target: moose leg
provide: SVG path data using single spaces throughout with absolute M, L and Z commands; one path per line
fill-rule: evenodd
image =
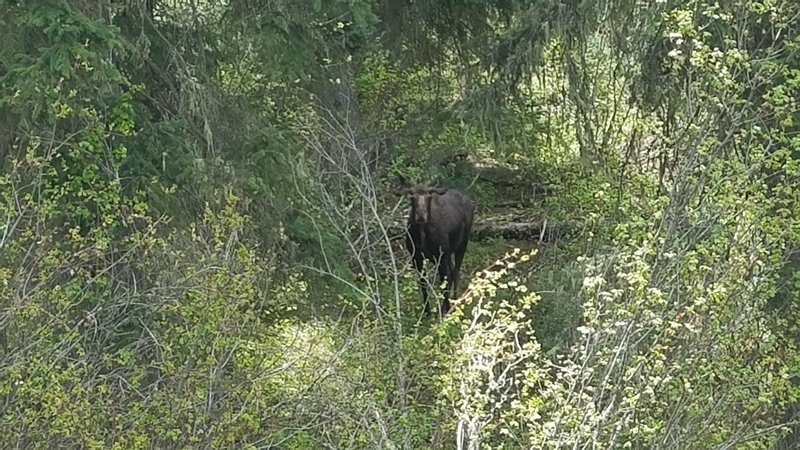
M 422 293 L 424 308 L 424 313 L 426 316 L 430 314 L 430 308 L 428 300 L 428 294 L 429 286 L 426 278 L 423 272 L 423 256 L 420 254 L 415 254 L 413 260 L 414 266 L 418 274 L 419 280 L 419 286 Z
M 456 251 L 454 257 L 455 261 L 450 274 L 451 281 L 452 279 L 451 292 L 452 298 L 456 298 L 457 286 L 460 276 L 460 271 L 465 254 L 466 250 L 466 245 Z
M 451 258 L 452 258 L 452 254 L 447 253 L 442 256 L 439 265 L 439 279 L 440 283 L 446 279 L 447 281 L 447 286 L 443 296 L 441 307 L 440 309 L 441 313 L 441 317 L 444 317 L 450 309 L 450 295 L 452 280 L 451 275 L 453 266 Z

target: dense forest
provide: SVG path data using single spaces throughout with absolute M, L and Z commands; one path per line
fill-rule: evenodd
M 798 0 L 307 0 L 2 0 L 0 6 L 0 421 L 3 448 L 478 449 L 791 449 L 800 447 L 800 7 Z M 460 280 L 448 314 L 424 314 L 420 281 L 404 242 L 414 185 L 462 191 L 476 206 Z M 438 304 L 445 291 L 434 283 L 430 301 Z M 426 263 L 422 279 L 435 280 L 435 266 Z

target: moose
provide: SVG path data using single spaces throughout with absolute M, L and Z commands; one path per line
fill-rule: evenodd
M 438 266 L 439 284 L 447 278 L 447 289 L 441 307 L 441 317 L 450 311 L 450 299 L 455 296 L 460 270 L 470 236 L 475 208 L 471 199 L 465 194 L 457 190 L 436 186 L 418 186 L 406 190 L 411 200 L 411 207 L 408 218 L 405 245 L 413 260 L 414 265 L 419 277 L 419 285 L 422 292 L 425 316 L 431 314 L 428 299 L 429 284 L 422 273 L 424 258 Z

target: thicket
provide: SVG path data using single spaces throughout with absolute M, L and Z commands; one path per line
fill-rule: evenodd
M 790 0 L 673 1 L 397 1 L 357 0 L 323 2 L 164 0 L 126 1 L 8 0 L 0 4 L 0 380 L 0 432 L 7 447 L 150 448 L 795 448 L 798 442 L 800 241 L 800 4 Z M 464 190 L 476 201 L 478 223 L 464 265 L 461 296 L 445 320 L 424 318 L 414 273 L 402 245 L 406 184 L 436 182 Z

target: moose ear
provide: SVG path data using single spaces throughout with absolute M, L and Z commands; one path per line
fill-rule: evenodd
M 437 187 L 432 187 L 430 190 L 430 192 L 441 195 L 445 194 L 448 190 L 448 189 L 449 188 L 445 187 L 435 186 Z

